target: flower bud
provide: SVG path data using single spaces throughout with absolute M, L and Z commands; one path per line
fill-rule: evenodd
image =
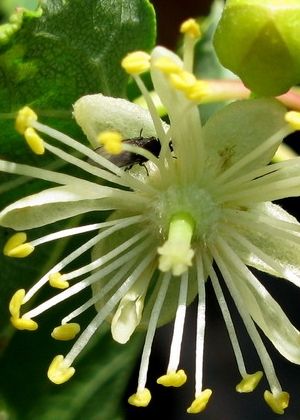
M 220 62 L 227 68 L 237 74 L 248 88 L 258 95 L 269 96 L 276 96 L 284 93 L 292 86 L 300 82 L 300 0 L 228 0 L 214 37 L 214 45 Z

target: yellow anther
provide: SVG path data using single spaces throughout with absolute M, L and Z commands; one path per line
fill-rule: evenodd
M 34 249 L 34 248 L 30 243 L 26 243 L 27 237 L 26 233 L 20 232 L 18 232 L 10 237 L 6 243 L 3 250 L 4 255 L 11 257 L 22 258 L 26 257 L 32 253 Z
M 263 371 L 259 371 L 253 374 L 247 374 L 242 380 L 236 387 L 236 391 L 240 393 L 247 393 L 251 392 L 256 388 L 263 376 Z
M 37 329 L 38 327 L 38 323 L 30 319 L 19 318 L 11 317 L 11 322 L 16 329 L 21 330 L 26 330 L 33 331 Z
M 192 414 L 197 414 L 201 412 L 205 409 L 210 398 L 212 394 L 212 390 L 208 389 L 202 391 L 195 399 L 187 410 L 187 413 Z
M 124 57 L 121 63 L 122 66 L 128 74 L 135 75 L 136 75 L 140 74 L 149 70 L 150 66 L 150 55 L 142 51 L 138 51 L 130 53 L 128 55 Z
M 290 124 L 291 127 L 295 130 L 300 130 L 300 112 L 294 111 L 290 111 L 285 114 L 285 121 Z
M 128 398 L 128 403 L 137 407 L 147 407 L 151 399 L 151 395 L 150 391 L 146 388 L 142 389 L 144 390 L 139 391 Z
M 174 372 L 167 373 L 167 374 L 162 376 L 157 379 L 157 383 L 165 386 L 168 387 L 172 386 L 173 387 L 179 387 L 186 383 L 187 377 L 183 369 L 180 370 L 176 372 Z
M 167 74 L 179 73 L 182 72 L 182 67 L 172 60 L 171 58 L 162 56 L 154 61 L 153 65 L 164 73 Z
M 57 327 L 52 330 L 51 336 L 55 339 L 59 340 L 64 341 L 72 340 L 80 331 L 80 325 L 77 323 L 72 323 L 68 324 L 68 323 Z
M 50 365 L 48 370 L 47 375 L 50 380 L 51 381 L 56 384 L 61 384 L 67 381 L 74 375 L 75 371 L 74 367 L 69 367 L 65 365 L 64 358 L 62 355 L 59 355 L 55 357 Z
M 190 18 L 183 22 L 180 27 L 180 32 L 194 39 L 197 39 L 201 37 L 201 31 L 200 26 L 196 21 L 195 19 Z
M 53 273 L 49 275 L 49 283 L 52 287 L 60 289 L 65 289 L 69 287 L 69 282 L 65 280 L 64 281 L 64 277 L 61 273 L 57 272 L 58 273 Z
M 28 127 L 25 131 L 24 136 L 26 141 L 28 145 L 35 154 L 40 155 L 44 154 L 45 151 L 43 139 L 39 136 L 35 129 L 31 127 Z
M 31 126 L 34 121 L 37 121 L 37 115 L 32 109 L 27 106 L 23 107 L 18 113 L 16 118 L 15 127 L 18 132 L 23 135 L 24 134 L 26 129 Z
M 290 397 L 288 393 L 286 392 L 281 392 L 275 395 L 270 392 L 266 390 L 264 394 L 264 398 L 266 402 L 270 407 L 276 414 L 284 414 L 284 410 L 288 407 L 289 403 L 289 399 Z
M 210 95 L 212 95 L 212 92 L 208 83 L 204 81 L 200 80 L 197 80 L 190 88 L 190 89 L 186 91 L 187 97 L 189 99 L 196 102 L 200 102 L 207 98 Z
M 102 144 L 106 151 L 110 154 L 117 155 L 121 153 L 123 151 L 122 138 L 121 134 L 115 131 L 103 131 L 103 132 L 99 134 L 97 140 Z
M 23 302 L 23 300 L 25 296 L 25 291 L 24 289 L 20 289 L 16 291 L 12 297 L 9 304 L 9 311 L 13 318 L 19 318 L 20 316 L 20 309 Z
M 177 89 L 185 92 L 188 93 L 195 84 L 197 80 L 195 76 L 191 73 L 186 71 L 181 71 L 180 73 L 176 73 L 170 74 L 170 81 L 173 86 Z

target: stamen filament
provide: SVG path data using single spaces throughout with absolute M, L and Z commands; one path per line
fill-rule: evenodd
M 232 346 L 236 359 L 239 372 L 242 377 L 246 377 L 247 373 L 243 357 L 234 326 L 224 295 L 219 282 L 218 278 L 212 265 L 210 264 L 209 274 L 213 287 L 215 293 L 223 316 L 229 336 Z
M 82 275 L 92 271 L 98 268 L 103 265 L 110 260 L 116 257 L 124 251 L 128 250 L 131 246 L 150 233 L 146 230 L 142 230 L 135 235 L 131 237 L 126 241 L 122 243 L 117 247 L 113 249 L 109 252 L 103 256 L 99 257 L 99 258 L 94 260 L 90 263 L 80 268 L 68 273 L 64 273 L 64 280 L 72 280 Z
M 142 79 L 137 75 L 133 75 L 133 77 L 143 96 L 146 101 L 155 129 L 155 130 L 160 141 L 162 145 L 169 142 L 168 138 L 167 137 L 161 120 L 160 117 L 157 112 L 155 105 L 151 96 Z
M 51 145 L 44 140 L 44 145 L 46 149 L 55 155 L 59 157 L 65 161 L 77 167 L 90 174 L 92 174 L 100 178 L 110 182 L 128 187 L 128 183 L 123 181 L 121 177 L 112 174 L 106 170 L 97 167 L 89 163 L 77 158 L 70 154 L 65 152 L 57 147 Z
M 62 319 L 61 324 L 65 324 L 87 310 L 88 308 L 92 306 L 106 295 L 111 289 L 117 285 L 119 281 L 125 277 L 129 272 L 135 264 L 136 260 L 131 260 L 119 270 L 107 284 L 101 288 L 99 292 L 93 294 L 91 298 L 82 305 Z M 145 243 L 143 247 L 139 248 L 139 252 L 145 249 L 150 244 Z
M 162 275 L 161 285 L 156 299 L 152 310 L 149 322 L 146 336 L 142 355 L 139 373 L 138 382 L 137 393 L 142 392 L 145 388 L 146 383 L 152 344 L 158 320 L 165 298 L 169 285 L 171 275 L 170 273 L 166 273 Z
M 97 243 L 101 240 L 105 238 L 110 234 L 118 230 L 139 222 L 143 219 L 140 215 L 127 218 L 114 220 L 108 222 L 104 222 L 105 226 L 110 226 L 106 224 L 112 224 L 114 228 L 108 229 L 104 232 L 101 232 L 97 235 L 72 252 L 66 257 L 57 264 L 50 270 L 27 292 L 23 302 L 24 303 L 28 302 L 31 298 L 43 285 L 47 283 L 49 279 L 49 275 L 53 273 L 59 272 L 66 266 L 91 248 Z
M 237 280 L 235 276 L 231 275 L 227 268 L 228 264 L 234 266 L 234 270 L 238 270 L 238 273 L 242 275 L 246 279 L 244 274 L 236 263 L 239 259 L 238 257 L 223 239 L 219 238 L 217 245 L 218 249 L 212 246 L 211 248 L 212 254 L 220 269 L 227 286 L 233 298 L 237 308 L 242 318 L 248 333 L 254 345 L 259 356 L 268 381 L 273 394 L 283 392 L 275 372 L 273 363 L 266 349 L 250 315 L 246 309 L 241 295 L 239 290 L 240 284 L 240 278 Z M 222 258 L 221 255 L 226 257 L 227 261 Z
M 79 337 L 68 354 L 66 355 L 65 360 L 65 364 L 70 366 L 81 351 L 86 345 L 90 339 L 102 323 L 112 311 L 117 304 L 139 277 L 140 275 L 149 264 L 152 260 L 156 253 L 152 252 L 147 254 L 147 255 L 120 287 L 112 297 L 108 301 L 98 313 L 92 321 L 84 331 Z
M 197 273 L 198 295 L 197 319 L 196 336 L 196 356 L 195 360 L 196 364 L 195 369 L 195 399 L 199 396 L 202 391 L 203 387 L 203 366 L 204 346 L 205 324 L 205 313 L 206 309 L 205 294 L 205 282 L 202 257 L 200 254 L 197 254 Z
M 77 283 L 44 302 L 36 307 L 23 315 L 23 319 L 35 317 L 49 309 L 57 304 L 78 293 L 82 290 L 89 286 L 98 281 L 103 277 L 105 277 L 128 261 L 139 252 L 139 249 L 142 243 L 132 250 L 121 256 L 116 260 L 115 260 L 104 268 L 91 275 L 85 279 Z M 150 240 L 147 244 L 149 245 Z
M 186 313 L 187 298 L 188 284 L 188 272 L 186 272 L 181 276 L 180 285 L 180 289 L 176 314 L 175 318 L 173 335 L 172 340 L 170 352 L 169 362 L 167 370 L 167 374 L 172 372 L 176 372 L 179 364 L 180 354 L 183 335 L 185 317 Z

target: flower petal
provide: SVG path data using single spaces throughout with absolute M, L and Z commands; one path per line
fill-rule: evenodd
M 206 170 L 207 176 L 213 176 L 217 173 L 223 172 L 258 146 L 286 125 L 284 119 L 285 109 L 277 100 L 264 98 L 241 101 L 237 101 L 228 105 L 213 115 L 205 125 L 203 130 L 204 140 L 207 158 L 206 163 Z M 243 171 L 247 172 L 251 169 L 264 165 L 270 162 L 282 140 L 281 138 L 276 145 L 247 165 Z
M 261 229 L 255 228 L 249 219 L 249 227 L 247 230 L 246 225 L 239 229 L 240 233 L 246 237 L 249 241 L 269 257 L 277 264 L 282 267 L 282 271 L 280 272 L 271 267 L 261 258 L 253 252 L 250 252 L 232 239 L 228 241 L 242 259 L 244 263 L 262 271 L 269 273 L 278 277 L 284 277 L 298 286 L 300 285 L 300 246 L 299 241 L 288 240 L 281 236 L 276 231 L 272 234 L 265 232 Z M 272 230 L 272 226 L 276 226 L 277 221 L 289 222 L 300 228 L 299 222 L 292 216 L 279 206 L 269 202 L 258 205 L 248 210 L 249 214 L 254 216 L 255 222 L 260 222 L 260 217 L 264 217 L 262 223 L 268 220 L 270 229 Z M 294 231 L 295 236 L 299 236 L 299 232 Z M 238 214 L 234 221 L 238 223 Z
M 172 86 L 167 76 L 154 65 L 158 59 L 165 58 L 169 59 L 181 68 L 183 68 L 183 63 L 177 55 L 163 47 L 156 47 L 153 51 L 151 57 L 151 76 L 155 90 L 166 108 L 170 121 L 172 142 L 175 154 L 180 162 L 186 161 L 186 167 L 203 168 L 202 162 L 204 159 L 203 142 L 201 140 L 201 134 L 202 130 L 199 110 L 197 104 L 187 99 L 184 93 L 178 90 Z
M 51 188 L 19 200 L 5 208 L 0 214 L 0 225 L 12 228 L 16 230 L 25 230 L 46 225 L 56 221 L 64 219 L 90 211 L 98 210 L 111 209 L 115 208 L 110 197 L 109 191 L 109 187 L 101 187 L 95 184 L 93 188 L 89 187 L 87 182 L 83 187 L 79 182 L 79 186 L 75 184 Z
M 263 331 L 277 349 L 285 358 L 294 363 L 300 364 L 300 333 L 291 323 L 280 306 L 272 297 L 260 282 L 252 275 L 252 282 L 248 281 L 241 281 L 241 277 L 233 277 L 235 285 L 241 293 L 244 303 L 253 319 Z
M 156 135 L 153 123 L 149 112 L 143 108 L 124 99 L 109 97 L 98 94 L 81 97 L 74 105 L 74 116 L 77 122 L 84 132 L 93 146 L 99 146 L 97 139 L 99 133 L 105 130 L 115 130 L 121 133 L 124 139 L 138 137 L 141 135 L 144 137 L 151 137 Z

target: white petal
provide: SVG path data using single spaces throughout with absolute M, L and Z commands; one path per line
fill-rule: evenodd
M 51 188 L 19 200 L 5 208 L 0 214 L 0 224 L 6 227 L 10 227 L 16 230 L 25 230 L 42 226 L 63 219 L 90 211 L 108 209 L 114 208 L 110 202 L 109 187 L 100 187 L 95 184 L 94 188 L 88 187 L 88 184 L 82 185 L 79 182 L 79 186 L 74 184 L 60 187 Z
M 111 330 L 114 340 L 121 344 L 125 344 L 130 338 L 133 333 L 140 322 L 144 305 L 144 296 L 137 296 L 129 292 L 121 301 L 115 314 L 112 320 L 111 326 Z
M 299 242 L 285 239 L 277 233 L 272 234 L 272 225 L 276 225 L 276 221 L 280 221 L 292 223 L 300 229 L 300 225 L 296 219 L 280 207 L 268 202 L 253 207 L 249 212 L 254 216 L 256 222 L 265 223 L 260 220 L 261 216 L 268 219 L 271 232 L 267 233 L 253 226 L 249 220 L 249 229 L 244 226 L 240 229 L 240 233 L 246 237 L 251 242 L 263 252 L 269 256 L 277 264 L 283 269 L 281 273 L 277 271 L 269 265 L 261 258 L 253 252 L 250 252 L 234 242 L 234 240 L 230 240 L 231 245 L 236 251 L 242 259 L 244 263 L 262 271 L 269 273 L 278 277 L 283 277 L 289 280 L 299 286 L 300 272 L 300 246 Z M 295 236 L 299 236 L 299 231 L 294 230 Z M 238 223 L 238 215 L 236 220 Z
M 206 173 L 219 173 L 227 169 L 234 163 L 242 158 L 286 125 L 284 119 L 285 109 L 277 100 L 264 98 L 260 99 L 237 101 L 226 106 L 212 116 L 205 125 L 203 131 L 205 146 L 207 152 Z M 266 152 L 256 159 L 248 164 L 243 171 L 246 171 L 269 163 L 276 151 L 282 139 L 279 139 L 277 144 L 273 146 Z
M 141 135 L 145 137 L 157 136 L 149 112 L 143 108 L 124 99 L 108 97 L 101 94 L 82 96 L 74 105 L 74 116 L 77 122 L 84 132 L 94 147 L 98 144 L 97 137 L 99 133 L 105 130 L 115 130 L 121 133 L 124 139 L 138 137 Z
M 280 306 L 272 297 L 260 282 L 253 276 L 253 279 L 251 283 L 240 278 L 234 278 L 235 285 L 239 290 L 243 298 L 243 301 L 253 319 L 263 331 L 277 349 L 285 358 L 294 363 L 300 364 L 300 333 L 291 323 Z

